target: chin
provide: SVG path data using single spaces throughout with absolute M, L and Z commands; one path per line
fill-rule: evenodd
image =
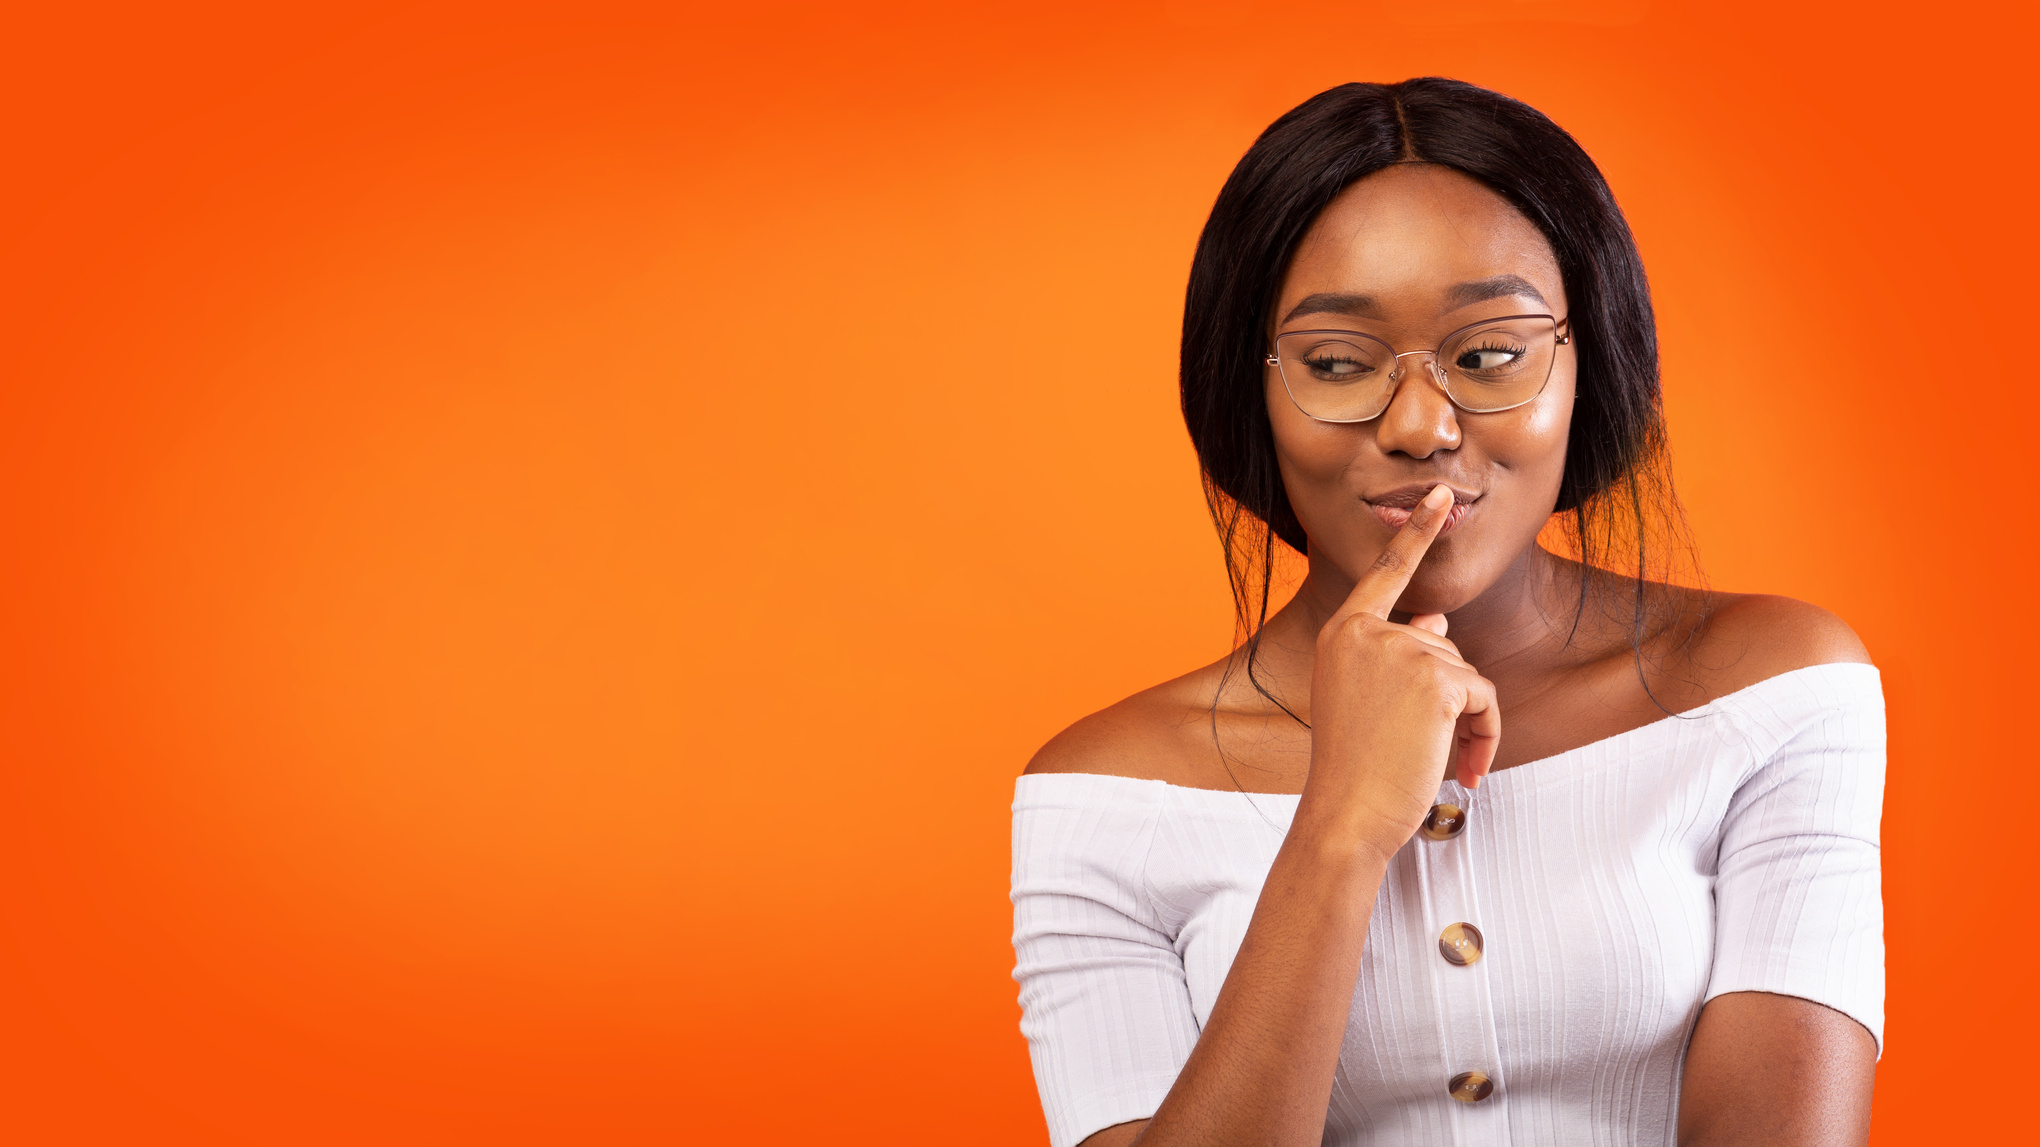
M 1492 561 L 1493 543 L 1479 536 L 1480 531 L 1454 532 L 1434 542 L 1398 602 L 1398 609 L 1414 614 L 1429 613 L 1449 614 L 1471 603 L 1500 579 L 1509 563 Z M 1363 575 L 1372 563 L 1371 557 L 1356 568 Z
M 1451 613 L 1475 600 L 1499 578 L 1506 563 L 1489 568 L 1490 563 L 1477 560 L 1486 548 L 1476 536 L 1460 534 L 1435 541 L 1399 601 L 1399 607 L 1414 613 Z

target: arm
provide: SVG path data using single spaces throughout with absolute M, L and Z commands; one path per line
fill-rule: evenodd
M 1761 760 L 1733 795 L 1724 824 L 1715 891 L 1716 952 L 1707 1001 L 1692 1036 L 1681 1084 L 1678 1141 L 1686 1147 L 1861 1145 L 1867 1138 L 1883 1008 L 1883 956 L 1879 832 L 1885 762 L 1882 700 L 1873 671 L 1854 667 L 1816 678 L 1798 698 L 1750 708 L 1746 714 Z
M 1129 1147 L 1136 1142 L 1138 1137 L 1148 1124 L 1149 1120 L 1139 1120 L 1118 1125 L 1100 1131 L 1082 1141 L 1079 1147 Z
M 1151 1120 L 1109 1128 L 1085 1141 L 1095 1147 L 1131 1143 L 1149 1147 L 1254 1143 L 1300 1147 L 1320 1143 L 1370 917 L 1389 859 L 1412 835 L 1433 801 L 1443 765 L 1457 750 L 1461 781 L 1473 786 L 1491 764 L 1500 725 L 1492 689 L 1442 636 L 1443 617 L 1414 618 L 1409 626 L 1386 620 L 1443 519 L 1448 499 L 1427 498 L 1319 635 L 1312 685 L 1312 760 L 1296 818 L 1272 865 L 1241 947 L 1209 1018 L 1175 1083 Z
M 1869 1032 L 1854 1019 L 1822 1005 L 1789 996 L 1750 991 L 1720 995 L 1704 1008 L 1692 1040 L 1682 1078 L 1677 1140 L 1682 1147 L 1774 1147 L 1859 1147 L 1867 1142 L 1877 1049 Z

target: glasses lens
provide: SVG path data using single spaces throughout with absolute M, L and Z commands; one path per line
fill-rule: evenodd
M 1381 413 L 1393 393 L 1394 354 L 1384 342 L 1358 332 L 1336 331 L 1308 331 L 1281 335 L 1276 341 L 1276 355 L 1281 376 L 1294 402 L 1306 414 L 1325 421 L 1361 421 Z
M 1446 390 L 1455 403 L 1470 412 L 1497 411 L 1527 403 L 1540 393 L 1551 373 L 1557 347 L 1555 319 L 1540 317 L 1506 319 L 1479 326 L 1454 336 L 1452 341 L 1438 351 L 1438 362 L 1445 372 Z

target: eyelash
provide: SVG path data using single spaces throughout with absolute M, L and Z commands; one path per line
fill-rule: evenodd
M 1304 363 L 1313 369 L 1320 370 L 1327 370 L 1340 364 L 1348 364 L 1360 367 L 1367 367 L 1365 363 L 1359 359 L 1330 356 L 1303 359 Z
M 1528 348 L 1518 345 L 1483 345 L 1475 347 L 1465 348 L 1471 351 L 1482 351 L 1495 350 L 1520 355 Z

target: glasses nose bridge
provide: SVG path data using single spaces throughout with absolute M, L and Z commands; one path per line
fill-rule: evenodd
M 1415 355 L 1431 355 L 1429 362 L 1434 380 L 1443 388 L 1445 381 L 1445 373 L 1437 357 L 1442 347 L 1394 353 L 1394 366 L 1389 375 L 1389 382 L 1398 384 L 1405 373 L 1401 359 Z

